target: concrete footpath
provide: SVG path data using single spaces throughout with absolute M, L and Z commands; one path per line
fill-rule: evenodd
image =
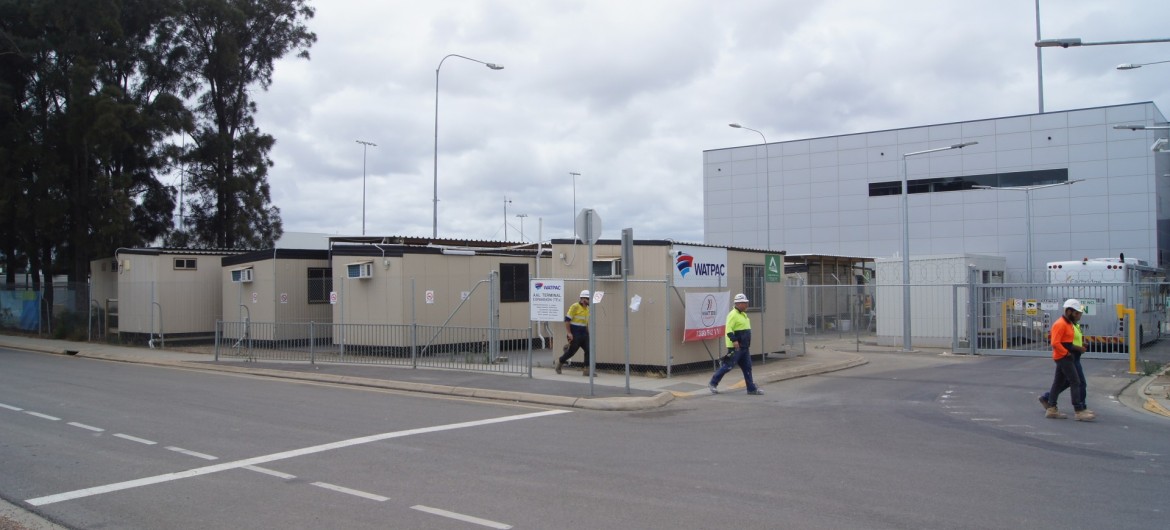
M 561 376 L 545 365 L 551 364 L 551 357 L 538 361 L 531 377 L 524 375 L 363 364 L 302 363 L 273 361 L 215 360 L 212 355 L 172 350 L 43 339 L 34 337 L 0 335 L 0 346 L 10 348 L 112 361 L 242 374 L 255 376 L 370 387 L 375 388 L 603 411 L 635 411 L 660 407 L 674 400 L 709 394 L 706 386 L 711 374 L 708 370 L 673 375 L 669 378 L 630 375 L 628 392 L 625 374 L 601 372 L 593 380 L 580 376 L 580 367 L 566 368 Z M 809 341 L 806 354 L 770 356 L 765 362 L 753 362 L 753 372 L 757 382 L 766 392 L 768 384 L 790 379 L 836 371 L 865 364 L 867 354 L 898 353 L 898 348 L 862 342 L 859 346 L 851 336 L 835 340 Z M 1090 387 L 1106 388 L 1128 406 L 1170 418 L 1170 376 L 1164 367 L 1159 373 L 1142 377 L 1116 372 L 1100 387 L 1090 377 Z M 740 371 L 733 369 L 720 386 L 721 393 L 746 392 Z M 1170 356 L 1170 341 L 1159 341 L 1150 352 L 1156 358 Z M 920 354 L 945 354 L 945 349 L 921 348 Z
M 633 411 L 660 407 L 676 399 L 709 394 L 706 386 L 712 372 L 706 370 L 673 375 L 669 378 L 630 375 L 628 393 L 624 373 L 600 373 L 594 378 L 591 391 L 589 378 L 581 376 L 579 365 L 564 369 L 562 375 L 547 367 L 534 367 L 531 379 L 526 375 L 476 372 L 383 365 L 320 363 L 314 364 L 274 361 L 215 360 L 212 355 L 171 350 L 54 340 L 31 337 L 0 335 L 0 346 L 17 349 L 111 361 L 244 374 L 256 376 L 361 386 L 386 389 L 604 411 Z M 811 349 L 807 354 L 770 356 L 765 362 L 753 362 L 753 376 L 759 385 L 854 367 L 867 363 L 863 355 L 822 348 Z M 719 386 L 722 393 L 747 392 L 740 371 L 732 370 Z

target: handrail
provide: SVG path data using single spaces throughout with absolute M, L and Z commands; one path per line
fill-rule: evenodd
M 158 326 L 159 330 L 160 347 L 165 348 L 165 338 L 162 306 L 159 302 L 155 301 L 152 304 L 152 316 L 153 314 L 154 305 L 158 307 L 158 312 L 159 322 Z M 154 330 L 152 325 L 150 332 L 151 337 L 147 345 L 152 349 L 154 348 Z
M 446 321 L 442 321 L 442 324 L 439 324 L 439 330 L 437 331 L 428 339 L 426 344 L 422 345 L 422 349 L 419 353 L 426 353 L 428 348 L 434 341 L 434 339 L 439 338 L 439 333 L 442 333 L 443 328 L 447 328 L 447 324 L 450 323 L 450 319 L 455 318 L 455 314 L 463 307 L 463 304 L 472 299 L 472 295 L 475 295 L 475 290 L 480 288 L 480 284 L 488 282 L 491 280 L 481 280 L 472 287 L 472 291 L 468 292 L 467 297 L 460 301 L 450 313 L 447 317 Z

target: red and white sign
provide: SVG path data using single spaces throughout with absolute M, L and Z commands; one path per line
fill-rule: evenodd
M 426 304 L 435 304 L 435 292 L 432 290 L 426 290 L 425 293 L 425 300 Z
M 685 299 L 684 342 L 718 339 L 724 336 L 726 325 L 726 317 L 730 309 L 730 292 L 713 292 L 701 293 L 687 292 Z
M 329 296 L 330 304 L 337 304 L 338 300 L 338 295 L 336 291 L 332 291 Z
M 288 302 L 288 294 L 286 293 L 281 293 L 280 296 L 280 303 L 283 304 L 287 304 Z

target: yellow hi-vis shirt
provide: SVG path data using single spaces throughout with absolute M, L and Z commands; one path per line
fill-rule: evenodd
M 726 341 L 726 347 L 732 348 L 734 342 L 730 336 L 732 333 L 751 329 L 751 323 L 746 313 L 733 308 L 728 314 L 726 321 L 725 331 Z M 741 342 L 741 347 L 744 346 Z
M 1073 325 L 1074 331 L 1074 336 L 1072 344 L 1076 346 L 1083 347 L 1083 335 L 1081 327 L 1078 323 Z
M 565 321 L 570 323 L 570 325 L 575 326 L 587 327 L 589 318 L 589 309 L 587 306 L 583 306 L 579 301 L 570 306 L 566 314 Z

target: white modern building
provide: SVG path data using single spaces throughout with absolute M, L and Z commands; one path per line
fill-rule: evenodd
M 1029 265 L 1037 282 L 1044 281 L 1045 262 L 1124 254 L 1165 268 L 1170 262 L 1170 150 L 1166 149 L 1167 120 L 1152 102 L 1025 115 L 716 149 L 704 151 L 704 243 L 808 254 L 850 255 L 877 258 L 901 256 L 903 229 L 901 182 L 904 161 L 908 185 L 910 255 L 984 254 L 1006 257 L 1008 282 L 1025 281 Z M 964 148 L 918 153 L 968 142 L 979 142 Z M 1027 256 L 1030 201 L 1032 256 Z M 1118 125 L 1147 127 L 1139 130 L 1121 129 Z M 1009 190 L 980 189 L 976 186 L 1014 188 Z

